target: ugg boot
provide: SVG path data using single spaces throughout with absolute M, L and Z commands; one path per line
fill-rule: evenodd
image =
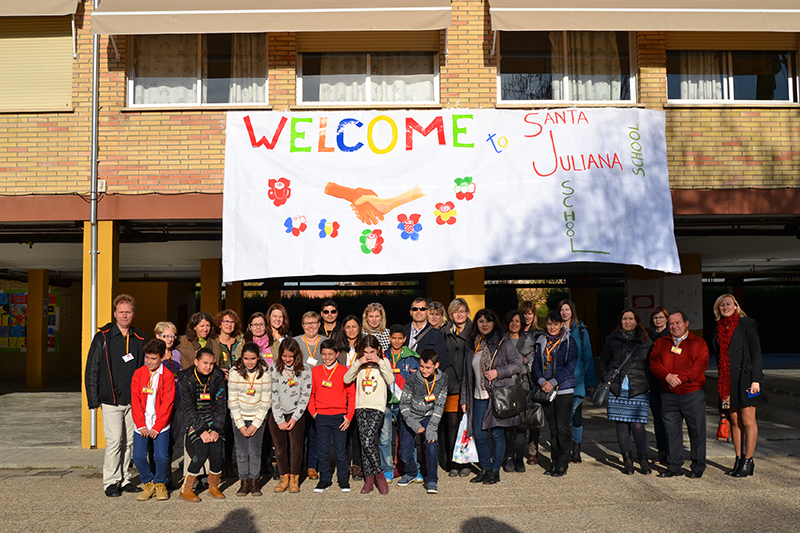
M 289 481 L 289 489 L 288 489 L 290 493 L 300 493 L 299 480 L 299 474 L 291 474 Z
M 634 466 L 633 461 L 632 452 L 629 452 L 622 455 L 624 464 L 622 471 L 623 474 L 630 475 L 634 474 Z
M 139 501 L 147 501 L 155 495 L 156 491 L 155 485 L 153 481 L 146 483 L 145 482 L 143 491 L 139 494 L 138 494 L 136 499 Z
M 199 502 L 202 500 L 194 493 L 193 489 L 196 479 L 196 475 L 187 475 L 180 491 L 180 496 L 183 500 L 191 502 Z
M 274 489 L 274 493 L 282 493 L 286 491 L 289 486 L 290 478 L 289 474 L 280 475 L 280 481 L 278 485 Z
M 221 474 L 217 474 L 209 474 L 208 479 L 209 488 L 209 492 L 214 498 L 219 499 L 224 499 L 225 495 L 219 490 L 219 486 Z

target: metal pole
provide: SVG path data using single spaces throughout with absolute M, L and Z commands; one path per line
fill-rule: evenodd
M 98 109 L 99 77 L 99 35 L 93 34 L 92 122 L 91 143 L 91 174 L 90 207 L 91 246 L 90 253 L 91 274 L 90 303 L 90 327 L 91 337 L 95 335 L 97 328 L 97 305 L 98 263 L 97 259 L 98 249 L 98 225 L 97 214 L 98 192 Z M 90 410 L 90 449 L 97 449 L 97 410 Z M 99 0 L 94 0 L 94 11 L 98 8 Z

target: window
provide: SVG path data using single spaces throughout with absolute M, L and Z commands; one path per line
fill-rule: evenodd
M 540 100 L 563 101 L 631 101 L 634 94 L 629 36 L 627 32 L 615 31 L 571 31 L 529 32 L 503 31 L 500 36 L 500 68 L 499 83 L 500 101 L 517 101 Z
M 667 75 L 668 99 L 673 100 L 766 101 L 797 102 L 796 87 L 796 53 L 787 51 L 725 51 L 703 50 L 667 50 Z
M 154 106 L 263 104 L 267 104 L 267 34 L 254 34 L 168 35 L 143 35 L 134 37 L 133 64 L 129 95 L 131 105 Z
M 410 102 L 433 103 L 437 102 L 437 55 L 433 52 L 326 52 L 326 53 L 302 53 L 302 70 L 298 80 L 300 88 L 298 92 L 302 99 L 297 103 L 322 103 L 333 104 Z

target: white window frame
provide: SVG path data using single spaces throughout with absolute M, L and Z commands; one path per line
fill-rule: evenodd
M 269 88 L 269 38 L 266 39 L 265 57 L 267 58 L 267 74 L 265 78 L 266 87 L 265 91 L 266 101 L 262 102 L 246 103 L 202 103 L 203 91 L 202 66 L 202 38 L 204 34 L 197 34 L 196 74 L 197 92 L 197 99 L 195 103 L 189 104 L 185 103 L 177 104 L 134 104 L 135 86 L 136 81 L 134 58 L 134 36 L 130 35 L 130 42 L 128 58 L 127 95 L 126 101 L 129 108 L 164 108 L 168 109 L 192 107 L 217 108 L 227 108 L 232 107 L 237 108 L 268 107 L 270 95 Z M 255 33 L 266 33 L 264 32 L 251 32 Z
M 413 107 L 417 105 L 439 105 L 440 99 L 439 52 L 413 51 L 401 51 L 387 52 L 371 52 L 357 51 L 348 53 L 361 54 L 366 54 L 366 70 L 365 93 L 371 99 L 371 54 L 376 53 L 400 53 L 407 52 L 423 54 L 431 53 L 433 57 L 434 101 L 406 101 L 374 102 L 369 99 L 362 101 L 333 102 L 325 101 L 303 101 L 303 53 L 298 53 L 296 60 L 296 105 L 304 107 L 368 107 L 375 108 L 398 107 Z M 321 52 L 305 52 L 311 54 Z
M 602 106 L 615 106 L 636 104 L 638 100 L 637 90 L 636 63 L 636 43 L 635 32 L 629 30 L 628 34 L 629 76 L 629 89 L 631 98 L 624 100 L 571 100 L 569 93 L 571 89 L 569 82 L 568 57 L 567 45 L 563 46 L 563 69 L 565 74 L 562 80 L 562 86 L 566 88 L 567 97 L 563 99 L 512 100 L 502 99 L 502 76 L 501 65 L 502 57 L 501 50 L 497 50 L 497 66 L 496 87 L 498 104 L 528 106 L 532 103 L 545 103 L 568 104 Z M 566 42 L 567 35 L 570 30 L 562 30 L 562 39 Z

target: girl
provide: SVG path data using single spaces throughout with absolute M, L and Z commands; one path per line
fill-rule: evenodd
M 258 482 L 261 466 L 262 443 L 264 432 L 264 423 L 271 405 L 271 375 L 256 343 L 246 343 L 242 348 L 241 358 L 236 361 L 229 377 L 229 388 L 228 405 L 235 428 L 234 435 L 239 476 L 241 483 L 236 495 L 242 497 L 249 493 L 255 496 L 261 496 Z
M 337 341 L 338 363 L 349 369 L 357 359 L 357 354 L 356 347 L 358 342 L 362 337 L 361 323 L 356 315 L 347 315 L 342 323 L 342 329 Z M 354 418 L 351 422 L 347 434 L 347 444 L 348 456 L 351 463 L 350 472 L 354 480 L 359 480 L 363 479 L 363 473 L 361 457 L 360 439 L 357 426 L 357 420 Z

